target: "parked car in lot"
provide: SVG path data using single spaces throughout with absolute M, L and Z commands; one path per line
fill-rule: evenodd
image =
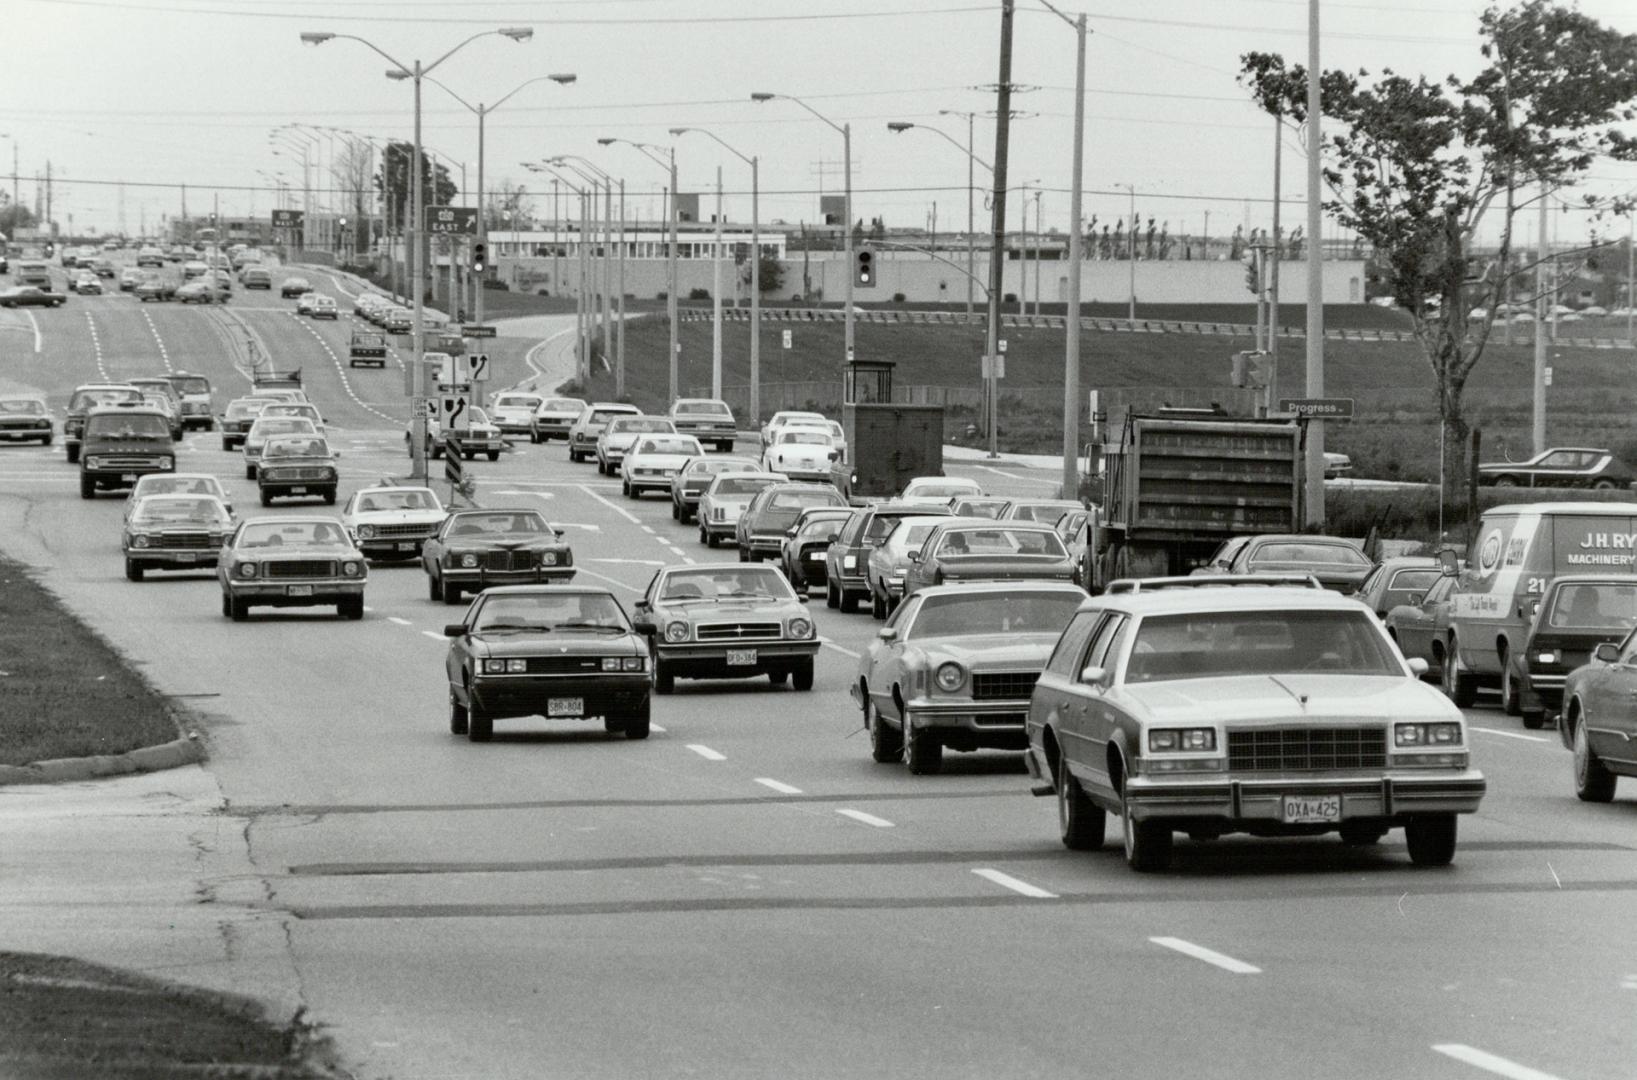
M 702 494 L 716 475 L 729 472 L 759 472 L 758 464 L 748 458 L 723 456 L 713 457 L 701 456 L 689 460 L 674 474 L 670 487 L 672 518 L 686 525 L 694 520 Z
M 1356 545 L 1340 538 L 1300 534 L 1270 534 L 1253 537 L 1235 553 L 1225 572 L 1230 575 L 1261 574 L 1309 575 L 1316 578 L 1325 588 L 1348 594 L 1356 592 L 1375 565 Z
M 450 731 L 477 743 L 491 739 L 495 720 L 534 716 L 580 721 L 602 717 L 605 731 L 637 741 L 650 733 L 650 681 L 647 640 L 636 632 L 612 592 L 602 587 L 534 585 L 495 588 L 474 599 L 460 622 L 444 628 L 450 643 L 445 663 L 451 709 Z
M 258 415 L 246 433 L 242 446 L 242 454 L 245 466 L 245 479 L 254 481 L 266 442 L 271 438 L 284 435 L 319 435 L 317 428 L 308 418 L 292 416 L 262 416 Z
M 1589 662 L 1598 645 L 1620 643 L 1637 623 L 1637 580 L 1630 575 L 1578 574 L 1553 578 L 1535 606 L 1524 647 L 1511 653 L 1502 696 L 1503 709 L 1510 715 L 1519 715 L 1525 728 L 1538 729 L 1561 712 L 1566 675 Z
M 212 495 L 168 493 L 137 495 L 134 491 L 125 518 L 121 542 L 126 579 L 141 582 L 146 572 L 152 570 L 195 570 L 215 567 L 224 540 L 235 524 L 224 503 Z
M 531 431 L 531 442 L 538 443 L 555 438 L 568 439 L 571 428 L 588 407 L 583 399 L 560 397 L 545 397 L 537 407 Z
M 319 516 L 265 516 L 242 521 L 226 541 L 217 564 L 223 614 L 237 622 L 246 620 L 253 606 L 304 607 L 335 605 L 341 618 L 358 620 L 364 617 L 364 596 L 368 570 L 363 554 L 353 546 L 338 520 Z
M 1365 579 L 1358 591 L 1358 598 L 1384 618 L 1391 609 L 1402 604 L 1412 603 L 1427 592 L 1443 575 L 1437 559 L 1429 556 L 1400 556 L 1381 559 Z
M 872 615 L 879 620 L 886 619 L 904 598 L 907 577 L 927 538 L 935 529 L 949 519 L 948 515 L 929 507 L 933 512 L 927 515 L 910 515 L 898 517 L 889 530 L 868 553 L 866 576 Z
M 833 468 L 841 457 L 830 434 L 815 429 L 787 426 L 776 434 L 763 456 L 762 467 L 766 471 L 783 473 L 794 480 L 825 483 L 830 483 Z
M 753 496 L 736 522 L 735 536 L 741 562 L 755 562 L 779 557 L 786 531 L 792 526 L 803 510 L 821 505 L 847 509 L 848 505 L 839 492 L 833 487 L 789 482 L 768 485 Z
M 628 498 L 640 498 L 644 491 L 653 490 L 669 491 L 675 476 L 689 460 L 702 457 L 705 452 L 698 439 L 688 435 L 659 435 L 639 437 L 626 455 L 621 469 L 623 494 Z
M 1071 849 L 1096 849 L 1104 843 L 1106 814 L 1119 815 L 1127 865 L 1148 873 L 1171 865 L 1176 831 L 1203 842 L 1236 831 L 1261 836 L 1313 836 L 1338 831 L 1346 844 L 1373 844 L 1393 828 L 1403 828 L 1412 863 L 1445 866 L 1456 851 L 1458 814 L 1476 812 L 1485 790 L 1485 778 L 1471 766 L 1466 724 L 1459 709 L 1420 680 L 1425 665 L 1403 659 L 1370 609 L 1330 590 L 1269 585 L 1266 579 L 1188 578 L 1111 583 L 1107 592 L 1083 603 L 1059 641 L 1030 697 L 1026 762 L 1040 794 L 1057 794 L 1059 837 Z
M 261 505 L 271 507 L 273 499 L 287 497 L 318 497 L 331 506 L 337 501 L 338 471 L 334 455 L 322 435 L 300 434 L 270 437 L 264 446 L 258 468 L 257 481 Z
M 903 761 L 915 775 L 939 772 L 943 750 L 1025 749 L 1028 741 L 1025 725 L 1034 686 L 1063 631 L 1085 599 L 1085 592 L 1070 584 L 1042 583 L 973 583 L 925 588 L 897 609 L 861 658 L 852 696 L 862 709 L 875 762 Z
M 612 416 L 597 439 L 595 450 L 599 472 L 609 476 L 621 474 L 624 457 L 640 437 L 657 434 L 675 434 L 674 425 L 665 417 L 637 416 Z
M 44 446 L 51 445 L 54 432 L 53 421 L 43 398 L 30 395 L 0 395 L 0 442 L 18 442 L 37 441 Z
M 907 482 L 904 489 L 894 501 L 915 505 L 949 507 L 955 498 L 981 497 L 985 494 L 977 481 L 965 478 L 936 476 L 932 477 L 916 477 Z
M 1021 522 L 978 522 L 953 518 L 932 531 L 918 554 L 911 557 L 903 591 L 906 599 L 921 588 L 960 581 L 1039 579 L 1072 582 L 1073 566 L 1062 542 L 1050 526 Z
M 343 508 L 341 519 L 355 545 L 369 557 L 380 559 L 393 558 L 418 558 L 426 540 L 436 533 L 448 513 L 431 487 L 400 485 L 383 485 L 360 489 L 351 496 Z
M 495 394 L 487 408 L 491 420 L 504 435 L 532 435 L 535 413 L 544 399 L 541 395 L 514 391 Z
M 800 595 L 805 595 L 815 586 L 824 587 L 827 579 L 826 556 L 839 531 L 856 512 L 850 508 L 821 506 L 804 509 L 786 532 L 780 548 L 779 567 Z
M 567 438 L 568 446 L 568 457 L 571 462 L 579 462 L 596 454 L 599 439 L 609 422 L 616 418 L 642 416 L 641 410 L 633 405 L 617 403 L 597 402 L 587 406 L 570 426 Z M 599 460 L 599 472 L 603 471 Z
M 855 611 L 858 602 L 872 599 L 869 571 L 870 555 L 903 517 L 940 515 L 944 512 L 935 508 L 892 502 L 868 505 L 856 511 L 840 529 L 837 538 L 826 552 L 826 605 L 848 613 Z
M 1575 793 L 1582 802 L 1606 803 L 1613 799 L 1619 777 L 1637 776 L 1637 755 L 1632 748 L 1637 745 L 1637 632 L 1632 632 L 1617 644 L 1599 644 L 1588 662 L 1572 671 L 1567 677 L 1563 692 L 1564 705 L 1558 731 L 1563 744 L 1572 751 L 1572 776 Z
M 429 599 L 453 605 L 459 602 L 463 593 L 476 593 L 496 585 L 567 583 L 576 575 L 571 547 L 563 541 L 563 531 L 552 527 L 541 514 L 531 509 L 477 508 L 451 512 L 433 535 L 422 544 L 421 563 L 427 577 Z
M 673 403 L 667 414 L 679 434 L 693 435 L 702 443 L 711 443 L 718 452 L 733 452 L 737 432 L 737 424 L 730 408 L 725 402 L 714 399 L 681 398 Z
M 1629 490 L 1637 474 L 1607 448 L 1559 447 L 1549 449 L 1522 462 L 1491 462 L 1478 465 L 1479 484 L 1507 487 L 1580 487 L 1602 490 Z
M 723 679 L 766 675 L 775 686 L 790 680 L 797 691 L 811 690 L 814 679 L 814 659 L 821 646 L 808 611 L 784 578 L 771 566 L 668 566 L 658 571 L 636 607 L 636 629 L 648 637 L 652 652 L 655 690 L 662 695 L 672 693 L 676 678 Z

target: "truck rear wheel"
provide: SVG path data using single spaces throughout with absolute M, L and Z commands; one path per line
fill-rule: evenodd
M 1474 704 L 1476 697 L 1476 678 L 1465 671 L 1459 657 L 1458 640 L 1451 637 L 1445 656 L 1442 672 L 1443 691 L 1458 708 L 1469 708 Z

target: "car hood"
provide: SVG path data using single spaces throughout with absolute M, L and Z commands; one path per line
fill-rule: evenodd
M 363 557 L 355 548 L 313 544 L 285 544 L 280 546 L 243 549 L 233 549 L 234 558 L 245 561 L 266 560 L 300 559 L 359 560 Z
M 972 670 L 997 669 L 1042 668 L 1056 645 L 1061 634 L 1052 633 L 1019 633 L 912 639 L 905 645 L 920 648 L 931 662 L 955 661 Z
M 674 470 L 679 468 L 694 456 L 685 454 L 647 454 L 631 458 L 630 463 L 632 467 L 670 469 Z
M 277 468 L 283 466 L 297 466 L 308 467 L 316 465 L 335 467 L 335 462 L 333 458 L 325 456 L 282 455 L 270 458 L 265 458 L 263 463 L 266 468 Z
M 657 605 L 656 612 L 667 618 L 678 618 L 696 622 L 706 622 L 739 619 L 749 615 L 771 618 L 785 619 L 799 616 L 809 618 L 805 609 L 794 600 L 748 599 L 725 599 L 712 602 L 681 603 L 666 601 Z
M 464 549 L 483 550 L 516 550 L 526 548 L 551 548 L 563 546 L 561 541 L 554 537 L 546 535 L 490 536 L 479 535 L 452 537 L 444 541 L 450 550 Z
M 1275 676 L 1231 676 L 1124 685 L 1116 693 L 1134 703 L 1146 718 L 1158 722 L 1294 723 L 1301 724 L 1424 719 L 1447 720 L 1460 718 L 1460 712 L 1438 690 L 1414 678 L 1310 673 L 1291 673 Z
M 352 516 L 349 523 L 356 527 L 360 525 L 429 524 L 441 522 L 446 515 L 439 511 L 423 509 L 419 510 L 405 510 L 373 511 L 358 513 Z

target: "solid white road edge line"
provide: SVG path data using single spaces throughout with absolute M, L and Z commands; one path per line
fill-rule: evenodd
M 1028 897 L 1046 899 L 1057 898 L 1058 895 L 991 868 L 974 868 L 971 872 L 994 883 Z
M 700 744 L 687 744 L 687 748 L 707 760 L 712 761 L 722 761 L 727 760 L 725 756 L 707 746 Z
M 1535 742 L 1549 742 L 1549 738 L 1490 728 L 1475 726 L 1469 726 L 1469 730 L 1519 740 Z
M 1432 1050 L 1510 1080 L 1558 1080 L 1553 1075 L 1519 1064 L 1464 1044 L 1433 1044 Z
M 1236 974 L 1261 974 L 1261 969 L 1247 963 L 1181 939 L 1172 937 L 1149 937 L 1150 942 L 1179 952 Z
M 755 782 L 782 794 L 795 795 L 803 794 L 802 790 L 796 787 L 771 778 L 756 778 Z
M 839 814 L 858 821 L 864 824 L 880 828 L 889 828 L 894 827 L 893 823 L 885 819 L 857 810 L 842 808 L 835 811 Z
M 580 483 L 578 487 L 586 494 L 614 511 L 630 523 L 641 526 L 639 519 L 615 503 L 591 490 L 589 486 Z

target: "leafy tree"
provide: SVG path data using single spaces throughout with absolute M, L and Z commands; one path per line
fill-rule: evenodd
M 782 264 L 778 259 L 764 254 L 760 259 L 758 269 L 758 278 L 760 290 L 763 294 L 776 292 L 783 287 L 784 275 L 784 269 Z
M 0 232 L 11 238 L 15 238 L 18 227 L 25 229 L 33 228 L 38 224 L 35 216 L 27 206 L 12 206 L 9 193 L 0 193 Z
M 388 142 L 382 157 L 382 163 L 374 178 L 375 188 L 384 195 L 395 228 L 400 228 L 407 217 L 406 209 L 410 204 L 411 161 L 414 151 L 412 142 Z M 458 191 L 446 166 L 434 162 L 423 149 L 421 157 L 422 188 L 425 205 L 451 205 Z
M 1483 68 L 1470 80 L 1327 71 L 1321 77 L 1326 184 L 1331 194 L 1324 207 L 1342 226 L 1356 231 L 1374 246 L 1386 292 L 1411 316 L 1415 335 L 1434 374 L 1445 428 L 1446 495 L 1458 491 L 1470 432 L 1462 407 L 1463 390 L 1486 348 L 1499 305 L 1512 297 L 1542 256 L 1514 257 L 1515 216 L 1535 200 L 1534 185 L 1553 191 L 1569 186 L 1601 157 L 1637 162 L 1637 141 L 1614 126 L 1637 117 L 1637 35 L 1624 35 L 1552 0 L 1526 0 L 1512 8 L 1490 6 L 1479 19 Z M 1248 53 L 1241 57 L 1241 80 L 1264 111 L 1299 122 L 1306 120 L 1306 71 L 1271 53 Z M 1494 262 L 1480 270 L 1471 259 L 1477 229 L 1490 217 L 1498 217 L 1501 244 Z M 1630 212 L 1627 202 L 1600 204 L 1587 200 L 1598 211 Z

